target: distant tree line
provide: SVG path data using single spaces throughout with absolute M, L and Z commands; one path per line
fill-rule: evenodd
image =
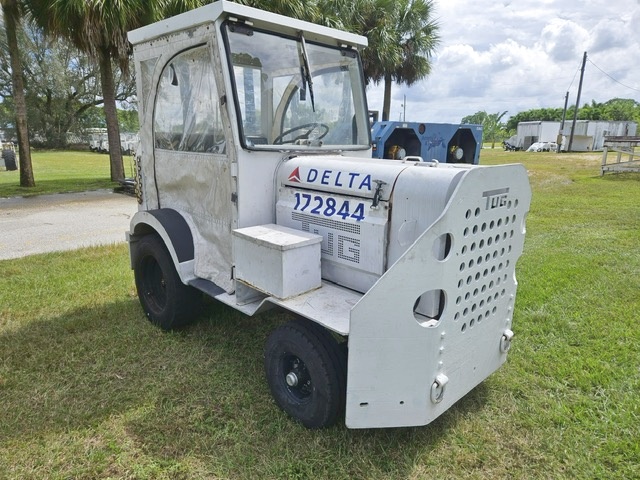
M 640 103 L 632 99 L 628 99 L 614 98 L 603 103 L 599 103 L 594 100 L 590 104 L 586 104 L 578 110 L 578 120 L 627 121 L 634 121 L 640 124 Z M 563 108 L 543 108 L 541 109 L 534 109 L 518 113 L 509 119 L 506 124 L 506 131 L 515 131 L 519 122 L 528 121 L 562 121 Z M 572 121 L 575 110 L 575 105 L 567 109 L 566 120 Z
M 519 122 L 536 121 L 562 121 L 563 108 L 559 108 L 546 108 L 532 109 L 518 113 L 510 117 L 506 123 L 501 122 L 502 117 L 508 112 L 501 112 L 489 114 L 485 111 L 480 111 L 462 118 L 461 123 L 483 125 L 483 136 L 485 141 L 492 143 L 492 149 L 497 141 L 501 141 L 515 134 Z M 600 104 L 594 100 L 590 104 L 586 104 L 578 110 L 578 120 L 625 121 L 633 121 L 640 124 L 640 103 L 632 99 L 615 98 Z M 566 122 L 572 121 L 575 110 L 575 105 L 567 109 Z

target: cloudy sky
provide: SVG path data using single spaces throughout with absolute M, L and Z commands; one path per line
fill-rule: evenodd
M 434 57 L 432 74 L 425 80 L 410 87 L 393 85 L 390 120 L 400 120 L 403 100 L 406 94 L 406 120 L 457 123 L 465 116 L 483 110 L 492 113 L 507 111 L 505 118 L 527 109 L 563 107 L 565 94 L 569 90 L 569 105 L 575 104 L 583 52 L 588 54 L 580 103 L 603 102 L 616 97 L 640 100 L 640 0 L 434 0 L 437 21 L 440 25 L 441 42 Z M 382 110 L 382 85 L 369 87 L 368 97 L 370 110 Z

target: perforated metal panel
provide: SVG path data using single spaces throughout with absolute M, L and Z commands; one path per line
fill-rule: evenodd
M 526 170 L 520 165 L 492 167 L 476 167 L 464 172 L 441 217 L 433 223 L 363 297 L 351 311 L 349 345 L 346 423 L 350 428 L 361 428 L 424 425 L 435 419 L 506 361 L 506 347 L 510 339 L 516 290 L 515 263 L 522 252 L 524 241 L 524 222 L 531 196 Z M 435 318 L 425 318 L 415 308 L 423 296 L 441 301 Z

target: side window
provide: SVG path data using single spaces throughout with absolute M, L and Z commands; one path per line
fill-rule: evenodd
M 224 134 L 216 85 L 213 74 L 213 68 L 208 48 L 203 46 L 182 53 L 173 58 L 164 68 L 157 90 L 154 115 L 154 127 L 155 147 L 160 149 L 193 152 L 225 153 Z

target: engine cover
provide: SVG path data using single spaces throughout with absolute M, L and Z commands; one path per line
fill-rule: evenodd
M 440 215 L 462 172 L 460 168 L 447 167 L 431 168 L 427 164 L 339 157 L 309 156 L 291 159 L 281 166 L 278 173 L 278 197 L 276 207 L 277 224 L 323 236 L 321 252 L 322 278 L 363 293 L 369 290 L 378 279 Z M 437 304 L 430 309 L 437 310 Z
M 323 236 L 321 260 L 323 278 L 360 292 L 366 292 L 385 271 L 390 196 L 395 180 L 406 165 L 393 162 L 352 158 L 307 156 L 295 158 L 284 163 L 278 171 L 278 197 L 276 209 L 277 224 Z

